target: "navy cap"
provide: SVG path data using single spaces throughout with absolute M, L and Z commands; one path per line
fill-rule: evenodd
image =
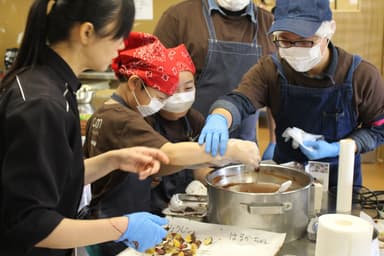
M 268 33 L 272 33 L 276 31 L 287 31 L 301 36 L 305 38 L 313 36 L 321 25 L 323 21 L 328 21 L 332 20 L 332 12 L 330 8 L 329 0 L 276 0 L 276 7 L 274 11 L 274 21 Z

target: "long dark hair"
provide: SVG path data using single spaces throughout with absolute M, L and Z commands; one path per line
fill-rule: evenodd
M 132 28 L 134 20 L 135 10 L 133 0 L 56 0 L 48 15 L 47 13 L 48 3 L 55 0 L 35 0 L 30 9 L 29 12 L 22 42 L 15 62 L 6 75 L 0 85 L 0 89 L 3 93 L 9 87 L 15 76 L 24 70 L 39 64 L 39 58 L 47 44 L 53 44 L 68 39 L 70 32 L 74 25 L 85 22 L 89 22 L 93 24 L 96 34 L 100 37 L 106 37 L 110 36 L 115 39 L 124 38 L 128 35 Z M 114 29 L 108 31 L 105 27 L 112 23 L 115 25 Z

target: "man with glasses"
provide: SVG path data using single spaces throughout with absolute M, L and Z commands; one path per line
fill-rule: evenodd
M 332 44 L 331 40 L 336 28 L 328 0 L 277 0 L 274 21 L 269 31 L 278 49 L 277 54 L 263 58 L 246 73 L 237 89 L 222 97 L 213 104 L 211 113 L 199 139 L 200 144 L 206 143 L 206 151 L 214 153 L 218 150 L 224 152 L 227 144 L 221 138 L 225 138 L 228 128 L 236 127 L 242 119 L 262 107 L 267 106 L 271 108 L 276 124 L 276 134 L 277 144 L 273 159 L 278 163 L 293 161 L 305 164 L 309 159 L 330 163 L 330 174 L 329 187 L 337 186 L 339 143 L 339 139 L 350 138 L 354 140 L 356 154 L 354 172 L 354 185 L 362 185 L 360 154 L 374 149 L 384 143 L 384 83 L 377 69 L 359 56 L 351 54 Z M 285 141 L 282 136 L 285 130 L 291 127 L 296 127 L 308 133 L 320 135 L 324 138 L 313 141 L 305 141 L 295 150 L 289 141 Z

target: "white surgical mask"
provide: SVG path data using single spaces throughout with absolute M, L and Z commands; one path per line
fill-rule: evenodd
M 194 102 L 195 96 L 195 90 L 187 92 L 177 93 L 176 93 L 167 99 L 165 104 L 163 108 L 163 110 L 174 113 L 182 113 L 186 111 L 191 107 Z
M 158 112 L 164 105 L 164 103 L 162 102 L 157 98 L 156 97 L 152 98 L 147 89 L 145 85 L 143 85 L 146 92 L 149 98 L 151 99 L 149 104 L 145 105 L 141 105 L 138 100 L 136 96 L 134 91 L 132 92 L 135 100 L 138 105 L 137 104 L 137 108 L 141 115 L 144 117 L 152 115 Z
M 279 48 L 279 53 L 281 58 L 285 59 L 293 69 L 299 72 L 306 72 L 310 70 L 318 64 L 321 60 L 323 56 L 321 50 L 320 46 L 321 42 L 310 48 L 298 47 L 283 48 Z
M 221 7 L 227 10 L 232 11 L 239 11 L 244 9 L 250 2 L 250 0 L 216 0 L 217 4 Z

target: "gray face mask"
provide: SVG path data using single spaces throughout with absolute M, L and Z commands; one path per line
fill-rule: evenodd
M 159 99 L 155 97 L 153 99 L 149 93 L 145 85 L 143 84 L 144 90 L 145 88 L 146 93 L 150 99 L 151 99 L 149 104 L 145 105 L 141 105 L 138 100 L 138 99 L 135 94 L 135 92 L 132 92 L 134 98 L 137 104 L 137 108 L 141 115 L 144 117 L 152 115 L 158 112 L 164 105 L 164 103 L 159 100 Z

